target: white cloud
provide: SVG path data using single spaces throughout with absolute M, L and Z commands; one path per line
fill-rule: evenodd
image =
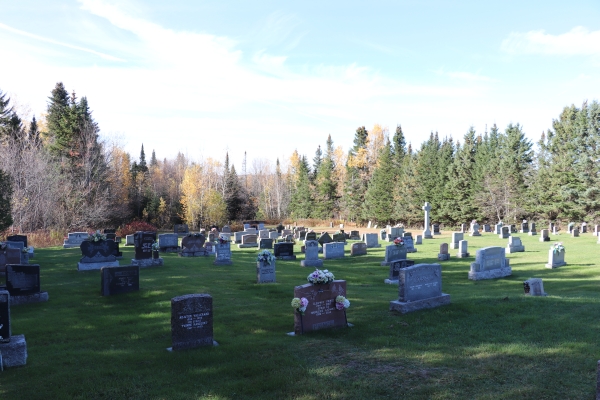
M 557 35 L 547 34 L 544 30 L 532 31 L 525 33 L 512 32 L 501 44 L 501 49 L 506 52 L 512 54 L 534 54 L 557 55 L 600 55 L 600 31 L 590 31 L 584 27 L 578 26 L 568 32 Z
M 461 71 L 446 71 L 442 68 L 435 71 L 437 75 L 450 77 L 450 78 L 466 82 L 492 82 L 496 80 L 486 76 L 482 75 L 478 73 L 474 73 Z

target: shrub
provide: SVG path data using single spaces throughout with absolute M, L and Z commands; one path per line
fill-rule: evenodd
M 127 235 L 131 235 L 138 231 L 152 231 L 156 232 L 157 228 L 151 224 L 144 221 L 134 221 L 117 230 L 117 235 L 121 237 L 125 237 Z

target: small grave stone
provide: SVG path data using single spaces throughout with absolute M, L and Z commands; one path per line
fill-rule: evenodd
M 438 255 L 438 260 L 441 261 L 445 261 L 450 259 L 450 256 L 448 252 L 448 245 L 447 243 L 443 243 L 440 245 L 440 249 Z
M 502 222 L 500 222 L 494 226 L 494 233 L 500 235 L 502 234 L 502 230 L 503 226 Z
M 327 243 L 331 243 L 333 240 L 327 232 L 325 232 L 321 234 L 321 235 L 318 239 L 319 244 L 322 246 Z
M 184 257 L 194 257 L 205 256 L 209 255 L 204 246 L 205 242 L 205 237 L 201 234 L 193 234 L 195 235 L 190 235 L 183 238 L 180 253 L 179 251 L 179 256 Z
M 459 258 L 464 258 L 469 257 L 468 248 L 468 243 L 466 240 L 463 240 L 459 241 L 459 246 L 457 256 Z
M 353 256 L 367 255 L 367 245 L 363 242 L 359 242 L 357 243 L 353 243 L 351 246 L 351 251 L 350 255 Z
M 558 235 L 559 234 L 558 232 L 559 230 L 557 226 L 553 226 L 552 232 L 554 235 Z
M 269 234 L 269 238 L 275 240 L 279 237 L 279 233 L 276 231 L 270 231 Z
M 0 361 L 2 369 L 5 367 L 13 367 L 25 365 L 27 357 L 27 346 L 24 335 L 12 335 L 10 321 L 10 307 L 12 300 L 8 291 L 0 290 Z
M 499 238 L 504 239 L 506 239 L 510 237 L 509 227 L 505 226 L 504 225 L 501 229 L 501 233 L 499 236 Z
M 452 234 L 450 246 L 451 249 L 458 249 L 459 247 L 459 242 L 464 239 L 464 233 L 460 232 L 453 232 Z
M 250 229 L 251 227 L 251 225 L 247 223 L 245 223 L 243 224 L 244 230 Z
M 19 259 L 19 261 L 15 264 L 28 264 L 29 261 L 28 256 L 29 256 L 28 252 L 24 252 L 25 247 L 23 242 L 16 242 L 9 241 L 5 242 L 7 249 L 18 249 Z
M 433 235 L 441 235 L 440 226 L 439 224 L 433 224 L 432 227 Z
M 63 248 L 72 248 L 79 247 L 83 241 L 87 240 L 89 236 L 87 232 L 71 232 L 73 233 L 68 233 L 68 237 L 64 241 Z
M 369 221 L 367 227 L 367 229 L 371 229 L 372 223 L 372 221 Z
M 575 226 L 573 222 L 570 222 L 568 225 L 568 233 L 571 233 L 574 228 L 574 226 Z
M 530 278 L 523 282 L 524 286 L 524 294 L 532 296 L 547 296 L 547 293 L 544 292 L 542 279 L 538 278 Z
M 21 264 L 22 256 L 22 252 L 20 249 L 16 248 L 7 248 L 5 251 L 6 256 L 5 261 L 6 259 L 5 266 L 11 264 Z
M 263 238 L 264 239 L 259 239 L 258 243 L 258 247 L 261 249 L 273 249 L 273 239 Z
M 48 292 L 40 290 L 40 266 L 36 264 L 18 265 L 20 264 L 11 264 L 6 266 L 6 287 L 11 296 L 11 305 L 27 304 L 48 301 Z
M 187 224 L 175 224 L 174 227 L 174 233 L 178 235 L 179 236 L 184 236 L 188 234 L 189 234 L 189 228 Z
M 468 229 L 467 224 L 461 224 L 461 230 L 459 230 L 463 233 L 467 233 L 468 231 Z
M 242 236 L 242 239 L 241 244 L 238 245 L 238 248 L 251 248 L 258 247 L 258 236 L 255 234 L 246 234 Z
M 533 236 L 537 235 L 536 226 L 536 224 L 532 222 L 530 230 L 528 234 L 529 236 Z
M 292 230 L 288 229 L 285 229 L 281 231 L 281 236 L 284 237 L 288 235 L 289 235 L 293 234 Z
M 219 238 L 221 241 L 230 242 L 231 240 L 231 234 L 226 232 L 223 232 L 219 233 Z
M 513 233 L 517 233 L 517 230 L 516 225 L 512 224 L 511 226 L 510 224 L 510 231 L 511 235 Z
M 554 232 L 554 230 L 556 226 L 554 222 L 550 222 L 549 224 L 549 228 L 548 228 L 550 232 Z
M 529 226 L 528 222 L 524 221 L 521 223 L 521 227 L 519 231 L 521 233 L 529 233 Z
M 244 233 L 247 234 L 257 235 L 258 234 L 258 230 L 254 228 L 248 228 L 244 230 Z
M 312 231 L 309 231 L 306 235 L 305 240 L 308 241 L 315 241 L 317 240 L 317 236 L 316 232 Z
M 441 264 L 418 264 L 400 269 L 398 282 L 399 294 L 398 300 L 390 301 L 390 310 L 397 311 L 403 314 L 423 309 L 435 308 L 444 305 L 450 304 L 450 295 L 442 293 Z
M 572 238 L 573 237 L 579 237 L 579 228 L 573 228 L 571 231 Z
M 171 298 L 171 323 L 172 347 L 168 350 L 184 350 L 204 346 L 208 346 L 219 345 L 213 339 L 213 298 L 208 294 L 190 294 Z
M 158 235 L 158 241 L 161 252 L 176 252 L 180 250 L 179 243 L 179 237 L 176 233 L 162 234 Z
M 415 245 L 421 245 L 422 243 L 422 235 L 416 235 L 415 241 Z
M 24 247 L 24 248 L 28 247 L 27 236 L 25 235 L 10 235 L 12 236 L 7 236 L 6 240 L 10 242 L 22 242 Z
M 277 259 L 284 260 L 295 260 L 296 256 L 293 254 L 294 248 L 293 243 L 289 242 L 285 242 L 281 243 L 274 244 L 274 255 Z
M 131 260 L 131 265 L 141 267 L 139 268 L 154 266 L 162 266 L 164 262 L 163 258 L 159 257 L 154 259 L 153 254 L 152 246 L 156 239 L 156 232 L 148 231 L 139 231 L 134 234 L 134 238 L 135 254 L 134 259 Z
M 132 292 L 139 291 L 139 275 L 140 267 L 138 266 L 128 265 L 130 266 L 106 267 L 101 267 L 101 292 L 102 296 L 107 296 Z
M 398 285 L 399 276 L 402 269 L 412 266 L 415 264 L 414 260 L 404 259 L 402 260 L 397 260 L 390 263 L 389 275 L 388 278 L 384 280 L 384 283 Z
M 509 259 L 506 258 L 504 248 L 495 246 L 478 249 L 476 252 L 475 262 L 471 263 L 468 278 L 472 280 L 494 279 L 511 275 L 512 271 L 509 265 Z
M 541 231 L 541 235 L 539 239 L 540 242 L 543 242 L 550 241 L 549 232 L 549 230 L 547 229 L 542 229 Z
M 480 232 L 479 231 L 480 227 L 478 223 L 477 224 L 476 222 L 471 225 L 471 231 L 469 235 L 469 236 L 473 237 L 474 236 L 481 236 Z
M 373 233 L 366 233 L 364 234 L 363 235 L 363 242 L 365 242 L 367 246 L 367 248 L 378 248 L 382 246 L 378 243 L 378 239 L 377 234 Z
M 387 231 L 387 241 L 392 243 L 394 239 L 398 237 L 402 237 L 404 234 L 404 228 L 400 227 L 389 227 Z
M 134 241 L 134 235 L 126 235 L 126 241 L 125 246 L 133 246 L 135 242 Z
M 379 264 L 382 266 L 389 266 L 393 261 L 402 260 L 407 258 L 407 249 L 405 245 L 399 246 L 393 244 L 385 247 L 385 256 L 384 260 Z
M 488 224 L 484 224 L 483 227 L 484 232 L 489 233 L 491 233 L 491 226 Z
M 331 243 L 327 243 L 323 245 L 323 253 L 324 259 L 328 259 L 343 258 L 345 254 L 344 253 L 344 243 L 338 242 L 333 242 Z
M 265 228 L 264 222 L 259 222 L 257 226 L 257 229 L 260 230 L 264 230 Z
M 318 255 L 319 253 L 319 245 L 318 241 L 314 240 L 305 240 L 305 259 L 301 261 L 300 265 L 303 267 L 312 267 L 319 268 L 323 266 L 323 260 L 319 259 Z
M 594 236 L 598 236 L 598 234 L 600 231 L 600 225 L 595 225 L 594 228 L 593 234 Z
M 403 236 L 404 246 L 406 249 L 407 253 L 413 253 L 417 252 L 417 250 L 414 246 L 414 241 L 411 235 L 406 235 L 406 232 L 404 238 Z
M 552 269 L 557 268 L 563 266 L 567 264 L 565 261 L 565 251 L 556 252 L 555 253 L 553 249 L 549 249 L 549 260 L 545 267 L 548 268 Z
M 327 328 L 344 327 L 348 326 L 345 310 L 337 310 L 335 303 L 336 296 L 346 296 L 346 280 L 336 280 L 328 284 L 316 284 L 308 283 L 294 288 L 294 297 L 300 298 L 304 297 L 308 299 L 309 303 L 305 311 L 304 316 L 294 311 L 294 332 L 296 335 Z
M 307 232 L 308 231 L 303 230 L 298 232 L 298 239 L 301 240 L 305 240 Z
M 345 234 L 343 233 L 335 233 L 332 238 L 333 242 L 338 242 L 345 243 L 346 239 Z
M 234 242 L 237 244 L 241 244 L 241 242 L 242 236 L 246 234 L 246 233 L 242 231 L 243 232 L 234 232 Z
M 215 261 L 212 263 L 215 265 L 232 265 L 231 257 L 231 253 L 230 242 L 225 243 L 219 243 L 215 244 Z
M 226 225 L 221 229 L 221 233 L 231 233 L 231 229 L 230 226 Z
M 257 279 L 257 283 L 276 283 L 276 275 L 275 271 L 276 267 L 276 263 L 274 259 L 273 261 L 267 264 L 266 262 L 257 262 L 256 265 Z
M 214 253 L 214 243 L 212 242 L 206 242 L 204 246 L 207 253 L 207 254 L 211 254 Z
M 381 229 L 379 233 L 380 240 L 386 240 L 386 238 L 387 234 L 385 229 Z
M 350 240 L 361 240 L 359 231 L 355 230 L 351 230 L 353 231 L 350 231 Z
M 509 254 L 517 252 L 523 252 L 525 251 L 525 247 L 523 246 L 520 238 L 514 236 L 510 236 L 512 237 L 509 237 L 509 241 L 506 249 L 505 250 L 505 254 Z
M 82 257 L 78 263 L 78 271 L 95 270 L 99 270 L 105 266 L 119 266 L 119 262 L 114 254 L 115 252 L 116 244 L 113 240 L 87 241 L 82 242 L 80 246 Z

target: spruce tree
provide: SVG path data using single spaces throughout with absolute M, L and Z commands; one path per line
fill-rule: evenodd
M 298 167 L 298 178 L 292 195 L 290 207 L 291 214 L 293 218 L 308 218 L 312 217 L 312 212 L 314 203 L 309 180 L 309 170 L 308 163 L 305 156 L 302 156 Z
M 392 217 L 394 213 L 394 201 L 393 184 L 395 180 L 395 175 L 393 167 L 392 151 L 392 147 L 389 140 L 379 154 L 377 166 L 373 170 L 364 198 L 363 208 L 363 218 L 366 220 L 374 220 L 383 225 L 392 221 Z
M 333 177 L 334 168 L 333 151 L 333 143 L 330 135 L 328 136 L 326 153 L 321 162 L 315 181 L 315 208 L 312 216 L 316 218 L 326 219 L 331 218 L 335 208 L 337 187 Z

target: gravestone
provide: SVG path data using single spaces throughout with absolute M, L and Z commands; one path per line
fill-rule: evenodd
M 214 243 L 212 242 L 206 242 L 204 245 L 206 253 L 208 254 L 212 254 L 214 251 Z
M 451 249 L 458 249 L 459 245 L 459 242 L 464 239 L 464 233 L 460 232 L 453 232 L 452 234 L 450 246 Z
M 5 239 L 10 242 L 22 242 L 24 247 L 28 247 L 27 236 L 25 235 L 13 235 L 5 237 L 7 238 Z
M 363 242 L 359 242 L 357 243 L 353 243 L 351 246 L 351 251 L 350 255 L 353 256 L 367 255 L 367 245 Z
M 348 326 L 345 310 L 337 310 L 335 300 L 337 296 L 342 296 L 346 297 L 346 280 L 335 280 L 331 283 L 325 284 L 316 284 L 308 283 L 294 288 L 294 297 L 308 299 L 309 303 L 303 315 L 294 311 L 294 332 L 296 335 L 322 329 Z
M 471 231 L 469 235 L 469 236 L 473 237 L 474 236 L 481 236 L 481 235 L 479 231 L 480 227 L 478 223 L 473 223 L 471 226 Z
M 176 234 L 179 236 L 184 236 L 188 234 L 189 234 L 189 228 L 187 224 L 175 224 L 174 227 L 174 234 Z
M 208 294 L 190 294 L 171 298 L 171 325 L 172 347 L 167 350 L 184 350 L 204 346 L 215 346 L 219 344 L 213 340 L 213 298 Z
M 208 252 L 204 246 L 205 242 L 205 237 L 201 234 L 196 234 L 194 235 L 187 236 L 182 239 L 182 243 L 180 253 L 179 251 L 179 256 L 184 257 L 191 257 L 208 256 Z
M 25 247 L 23 242 L 16 242 L 9 241 L 5 242 L 7 249 L 18 249 L 19 259 L 19 261 L 15 264 L 28 264 L 29 261 L 28 256 L 29 256 L 28 252 L 24 251 Z
M 387 235 L 387 233 L 385 229 L 381 229 L 379 233 L 379 236 L 380 240 L 386 240 L 386 237 L 389 237 L 389 235 Z
M 125 246 L 133 246 L 135 242 L 134 239 L 134 235 L 126 235 L 126 241 Z
M 48 292 L 40 290 L 40 266 L 36 264 L 18 265 L 20 264 L 9 264 L 6 268 L 6 287 L 11 296 L 11 305 L 27 304 L 48 301 Z
M 5 261 L 5 266 L 11 264 L 21 264 L 22 256 L 22 252 L 20 249 L 16 248 L 6 248 L 5 253 L 6 254 Z
M 520 238 L 514 236 L 510 236 L 512 237 L 509 237 L 509 241 L 505 250 L 505 254 L 509 254 L 517 252 L 523 252 L 525 251 L 525 247 L 523 246 Z
M 421 245 L 422 243 L 422 235 L 416 235 L 415 241 L 415 245 Z
M 298 239 L 301 240 L 305 240 L 307 232 L 308 231 L 303 230 L 298 232 Z
M 405 248 L 408 253 L 413 253 L 417 252 L 417 250 L 414 246 L 414 241 L 409 232 L 407 236 L 405 232 L 405 236 L 403 237 L 404 245 Z
M 161 252 L 176 252 L 180 250 L 179 243 L 179 237 L 176 233 L 162 234 L 158 235 L 158 239 L 159 247 Z
M 521 227 L 519 231 L 521 233 L 529 233 L 529 226 L 528 222 L 524 221 L 521 223 Z
M 598 234 L 600 231 L 600 225 L 596 225 L 594 226 L 594 230 L 593 234 L 594 236 L 598 236 Z
M 350 233 L 350 240 L 361 240 L 359 231 L 355 230 L 351 230 Z
M 11 331 L 10 316 L 10 307 L 12 300 L 8 291 L 0 290 L 0 356 L 1 367 L 13 367 L 25 365 L 27 357 L 27 346 L 24 335 L 12 335 Z
M 231 231 L 231 228 L 227 225 L 226 225 L 221 229 L 221 233 L 229 233 L 230 235 Z
M 402 260 L 407 258 L 407 250 L 405 246 L 398 246 L 394 244 L 385 247 L 385 256 L 384 260 L 379 264 L 382 266 L 389 266 L 393 261 Z
M 404 259 L 399 260 L 391 261 L 390 265 L 388 278 L 384 280 L 384 283 L 398 285 L 399 276 L 402 269 L 412 266 L 415 264 L 414 260 Z
M 501 233 L 499 236 L 499 238 L 504 239 L 506 239 L 510 237 L 509 227 L 505 226 L 504 225 L 501 229 Z
M 509 264 L 509 259 L 506 258 L 504 248 L 495 246 L 478 249 L 476 252 L 475 262 L 471 263 L 468 278 L 472 280 L 476 280 L 493 279 L 508 276 L 513 273 Z
M 284 260 L 295 260 L 297 256 L 293 255 L 294 249 L 293 243 L 289 242 L 285 242 L 281 243 L 274 244 L 274 255 L 277 259 Z
M 440 226 L 439 224 L 433 224 L 432 227 L 433 235 L 441 235 Z
M 553 226 L 552 233 L 552 234 L 556 235 L 560 234 L 558 232 L 559 230 L 557 226 Z
M 219 243 L 215 244 L 215 261 L 212 263 L 215 265 L 232 265 L 231 257 L 231 253 L 230 242 L 225 243 Z
M 322 246 L 327 243 L 331 243 L 333 241 L 329 234 L 326 232 L 325 232 L 321 234 L 321 235 L 318 239 L 319 244 Z
M 242 236 L 241 244 L 238 245 L 238 248 L 251 248 L 258 247 L 258 236 L 255 234 L 246 234 Z
M 363 242 L 365 242 L 367 246 L 367 248 L 377 248 L 381 247 L 381 246 L 378 241 L 377 234 L 373 233 L 367 233 L 363 234 Z
M 131 260 L 131 265 L 141 267 L 158 266 L 162 266 L 164 262 L 163 258 L 159 257 L 154 259 L 153 254 L 152 246 L 156 239 L 156 232 L 148 231 L 139 231 L 134 234 L 134 238 L 135 254 L 134 259 Z
M 484 224 L 483 227 L 484 232 L 489 233 L 491 233 L 491 228 L 489 224 Z
M 430 239 L 433 237 L 429 226 L 430 226 L 430 215 L 431 207 L 430 203 L 426 202 L 422 208 L 423 209 L 425 213 L 424 218 L 424 230 L 422 234 L 425 239 Z
M 268 264 L 265 262 L 256 262 L 257 283 L 276 283 L 276 273 L 275 275 L 276 263 L 274 259 L 273 261 Z
M 467 224 L 461 224 L 461 228 L 460 232 L 465 233 L 469 232 L 468 231 L 468 229 Z
M 389 227 L 387 231 L 387 236 L 386 240 L 389 242 L 393 242 L 394 239 L 398 237 L 402 237 L 404 234 L 404 228 L 400 227 Z
M 79 247 L 82 243 L 88 239 L 89 234 L 86 232 L 71 232 L 73 233 L 68 233 L 68 235 L 67 239 L 65 239 L 63 244 L 63 248 L 72 248 Z
M 547 296 L 547 293 L 544 292 L 542 279 L 538 278 L 530 278 L 523 282 L 524 286 L 524 294 L 532 296 Z
M 546 268 L 548 268 L 552 269 L 560 267 L 566 265 L 565 258 L 565 251 L 556 252 L 555 253 L 553 249 L 549 249 L 549 259 L 548 264 L 545 265 Z
M 344 243 L 338 242 L 333 242 L 331 243 L 327 243 L 323 245 L 323 253 L 324 259 L 328 259 L 343 258 L 345 254 L 344 253 Z
M 549 230 L 547 229 L 542 229 L 541 231 L 541 235 L 539 239 L 540 242 L 543 242 L 550 241 L 549 234 Z
M 234 243 L 237 244 L 241 244 L 241 242 L 242 236 L 246 234 L 246 233 L 242 231 L 240 232 L 234 232 Z
M 502 222 L 497 223 L 494 228 L 494 233 L 500 235 L 502 234 L 502 229 L 503 225 Z
M 315 241 L 317 240 L 317 236 L 316 232 L 312 231 L 309 231 L 306 235 L 305 240 L 308 241 Z
M 398 300 L 390 301 L 390 310 L 397 311 L 403 314 L 423 309 L 435 308 L 444 305 L 450 304 L 450 295 L 442 293 L 441 264 L 418 264 L 412 266 L 400 269 L 398 282 L 399 294 Z
M 231 235 L 230 233 L 222 232 L 220 233 L 219 234 L 219 238 L 221 241 L 230 242 L 231 240 Z
M 257 235 L 258 234 L 258 230 L 254 228 L 246 228 L 248 229 L 244 229 L 244 233 L 247 234 Z
M 217 232 L 210 231 L 212 232 L 209 232 L 208 237 L 207 244 L 216 241 L 218 232 L 217 234 Z
M 344 233 L 335 233 L 332 238 L 333 242 L 338 242 L 345 243 L 346 241 L 346 237 Z
M 469 257 L 468 248 L 468 243 L 466 240 L 462 240 L 460 241 L 459 242 L 459 246 L 457 254 L 458 259 L 459 258 L 464 258 Z
M 276 231 L 270 231 L 269 234 L 269 238 L 275 240 L 279 237 L 279 233 Z
M 139 265 L 136 266 L 130 265 L 129 266 L 107 267 L 101 267 L 101 295 L 104 296 L 127 293 L 135 291 L 139 291 L 139 273 L 140 269 Z
M 78 271 L 95 270 L 99 270 L 105 266 L 119 266 L 119 262 L 114 254 L 115 252 L 116 244 L 113 240 L 88 241 L 86 240 L 80 244 L 80 246 L 82 257 L 78 263 Z
M 537 235 L 536 226 L 537 225 L 533 222 L 532 221 L 530 230 L 528 234 L 529 236 L 533 236 Z
M 257 229 L 259 230 L 263 230 L 265 229 L 264 222 L 259 222 L 257 225 Z
M 284 237 L 288 235 L 294 234 L 293 233 L 293 231 L 289 229 L 285 229 L 281 231 L 281 236 Z
M 258 247 L 261 249 L 273 249 L 273 239 L 265 238 L 261 238 L 263 239 L 259 239 L 258 243 Z
M 323 260 L 319 259 L 318 255 L 319 253 L 319 243 L 315 240 L 305 240 L 305 259 L 301 261 L 300 265 L 303 267 L 312 267 L 319 268 L 323 266 Z
M 517 233 L 517 230 L 516 225 L 512 224 L 510 226 L 510 231 L 511 235 L 513 233 Z
M 554 232 L 554 230 L 556 226 L 554 222 L 550 222 L 549 224 L 549 228 L 548 228 L 550 232 Z
M 371 229 L 372 223 L 372 221 L 369 221 L 367 227 L 367 229 Z
M 450 256 L 448 252 L 448 245 L 447 243 L 443 243 L 440 245 L 440 249 L 438 255 L 438 260 L 440 261 L 444 261 L 449 260 Z
M 573 228 L 571 231 L 572 238 L 573 237 L 579 237 L 579 228 Z

